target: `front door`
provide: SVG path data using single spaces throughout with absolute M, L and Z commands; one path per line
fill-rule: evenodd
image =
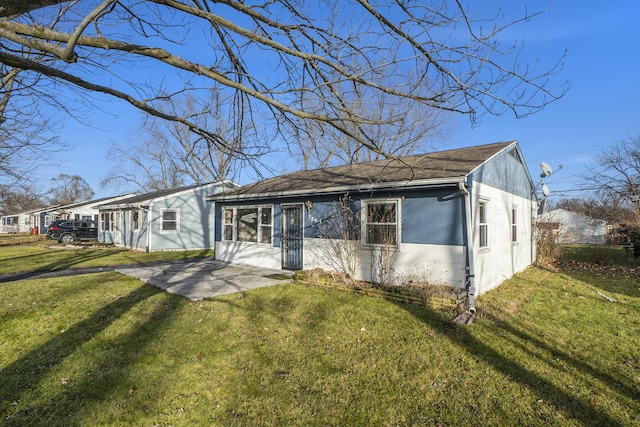
M 302 270 L 303 231 L 303 212 L 302 205 L 290 205 L 282 207 L 282 268 L 290 270 Z

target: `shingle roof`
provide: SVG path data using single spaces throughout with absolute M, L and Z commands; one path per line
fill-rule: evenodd
M 252 195 L 297 193 L 302 192 L 321 192 L 336 188 L 361 187 L 373 185 L 380 186 L 393 183 L 431 180 L 458 179 L 465 176 L 504 148 L 515 142 L 511 141 L 458 149 L 449 150 L 405 157 L 398 159 L 387 159 L 357 164 L 294 172 L 240 187 L 211 198 L 232 198 Z
M 202 184 L 194 184 L 177 188 L 160 190 L 142 194 L 118 200 L 117 202 L 101 205 L 100 208 L 104 208 L 116 206 L 140 205 L 162 197 L 197 188 L 215 185 L 223 185 L 225 186 L 230 185 L 226 180 L 217 182 Z

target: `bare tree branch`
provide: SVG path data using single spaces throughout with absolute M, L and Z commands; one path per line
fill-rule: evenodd
M 78 94 L 98 92 L 123 100 L 147 114 L 177 123 L 222 149 L 234 151 L 227 138 L 192 121 L 186 111 L 165 112 L 155 104 L 187 89 L 195 91 L 218 90 L 239 109 L 239 121 L 252 121 L 251 128 L 263 127 L 278 133 L 284 142 L 303 133 L 308 124 L 341 136 L 357 145 L 352 154 L 361 149 L 377 156 L 394 156 L 380 141 L 380 128 L 399 129 L 401 109 L 380 111 L 372 100 L 383 100 L 392 105 L 412 104 L 420 109 L 465 114 L 474 124 L 485 114 L 500 114 L 510 110 L 517 118 L 531 114 L 565 95 L 568 83 L 552 84 L 562 67 L 563 56 L 540 71 L 520 62 L 521 47 L 506 44 L 500 39 L 505 29 L 528 22 L 538 14 L 525 10 L 523 15 L 506 20 L 500 10 L 486 17 L 460 0 L 441 0 L 427 3 L 417 0 L 347 0 L 340 2 L 321 0 L 313 5 L 297 0 L 267 0 L 250 4 L 233 0 L 107 0 L 95 1 L 25 0 L 17 6 L 6 0 L 0 2 L 0 63 L 75 89 Z M 159 78 L 130 71 L 132 63 L 157 68 Z

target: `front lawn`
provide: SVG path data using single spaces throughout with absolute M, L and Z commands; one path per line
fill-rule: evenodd
M 631 426 L 640 424 L 640 280 L 628 274 L 613 278 L 573 272 L 562 274 L 532 267 L 480 299 L 478 320 L 470 327 L 453 326 L 447 313 L 339 292 L 289 284 L 193 303 L 114 272 L 41 280 L 26 280 L 1 284 L 0 327 L 0 412 L 2 425 L 132 425 L 147 426 L 208 425 L 231 426 L 421 425 L 430 426 L 490 425 Z
M 167 261 L 186 260 L 213 256 L 213 250 L 169 251 L 145 253 L 132 251 L 120 248 L 79 243 L 75 245 L 63 245 L 51 240 L 45 240 L 40 236 L 26 236 L 27 244 L 18 236 L 7 235 L 0 238 L 0 274 L 40 271 L 53 271 L 71 268 L 95 267 Z

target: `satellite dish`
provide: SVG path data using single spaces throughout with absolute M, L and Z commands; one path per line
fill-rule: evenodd
M 541 188 L 544 196 L 547 197 L 550 195 L 550 191 L 547 185 L 545 184 L 543 184 Z
M 550 176 L 552 172 L 552 169 L 550 165 L 544 162 L 540 162 L 540 167 L 542 171 L 541 178 L 544 178 Z

